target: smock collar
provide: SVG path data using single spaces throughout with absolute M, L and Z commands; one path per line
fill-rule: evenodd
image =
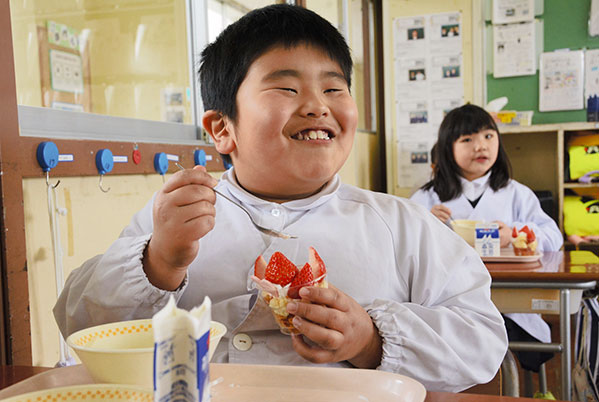
M 341 184 L 339 177 L 337 173 L 320 191 L 306 198 L 289 201 L 279 204 L 284 207 L 291 210 L 303 210 L 313 208 L 322 204 L 335 195 Z M 237 181 L 234 171 L 234 166 L 223 174 L 221 178 L 218 186 L 225 185 L 231 195 L 243 203 L 257 206 L 275 204 L 274 202 L 264 200 L 246 191 Z
M 472 181 L 470 181 L 462 177 L 460 179 L 462 187 L 462 191 L 464 195 L 468 200 L 473 201 L 478 199 L 484 192 L 488 188 L 491 172 L 489 171 L 488 173 Z

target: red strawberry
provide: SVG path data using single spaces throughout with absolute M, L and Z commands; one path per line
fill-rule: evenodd
M 254 275 L 260 279 L 264 279 L 266 270 L 267 264 L 264 258 L 260 255 L 256 260 L 254 266 Z
M 290 298 L 299 299 L 299 289 L 304 286 L 313 284 L 314 279 L 314 275 L 313 277 L 312 269 L 309 263 L 306 263 L 303 267 L 295 277 L 291 283 L 288 295 Z
M 278 284 L 284 286 L 290 283 L 296 275 L 298 270 L 297 267 L 280 252 L 275 252 L 271 257 L 265 271 L 265 279 L 274 284 Z
M 326 268 L 324 262 L 313 247 L 309 247 L 309 263 L 312 269 L 314 279 L 317 279 L 321 277 L 326 274 Z
M 526 225 L 520 231 L 526 233 L 527 237 L 527 242 L 529 243 L 533 242 L 536 238 L 536 237 L 533 231 Z
M 512 233 L 512 237 L 515 238 L 518 236 L 518 232 L 515 226 L 514 225 Z

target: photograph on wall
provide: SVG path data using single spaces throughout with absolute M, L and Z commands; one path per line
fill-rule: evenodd
M 409 114 L 409 118 L 410 124 L 417 124 L 428 123 L 428 114 L 427 110 L 418 110 L 416 111 L 410 111 Z
M 459 77 L 460 75 L 460 66 L 458 65 L 451 65 L 447 66 L 443 66 L 442 68 L 442 72 L 443 78 L 450 78 Z
M 435 141 L 403 141 L 398 144 L 397 177 L 399 187 L 414 187 L 424 185 L 431 177 L 430 150 Z
M 424 34 L 424 28 L 411 28 L 407 30 L 408 40 L 415 40 L 424 39 L 425 35 Z
M 445 38 L 446 37 L 450 37 L 459 36 L 460 32 L 460 28 L 459 24 L 452 24 L 450 25 L 442 25 L 441 28 L 441 37 Z
M 411 163 L 414 164 L 424 164 L 428 163 L 428 155 L 429 153 L 425 151 L 422 151 L 418 152 L 412 152 L 411 155 Z
M 413 69 L 409 70 L 409 81 L 422 81 L 426 79 L 425 69 L 421 68 L 417 69 Z

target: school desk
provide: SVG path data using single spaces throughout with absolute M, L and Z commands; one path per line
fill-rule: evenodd
M 561 353 L 561 366 L 562 400 L 571 400 L 572 384 L 571 380 L 572 360 L 572 349 L 570 315 L 577 312 L 583 290 L 595 288 L 599 279 L 599 259 L 590 251 L 561 251 L 559 252 L 545 252 L 538 261 L 526 262 L 492 262 L 483 260 L 492 277 L 491 296 L 498 309 L 503 313 L 526 313 L 559 314 L 560 326 L 560 341 L 547 344 L 531 342 L 510 342 L 511 351 L 526 350 L 545 352 Z
M 43 389 L 87 383 L 91 383 L 91 379 L 81 365 L 62 368 L 34 367 L 30 366 L 0 366 L 0 399 L 6 398 L 24 393 Z M 427 391 L 424 402 L 496 402 L 539 401 L 535 399 L 463 393 L 431 392 Z M 229 365 L 223 364 L 212 364 L 211 371 L 222 371 Z M 300 371 L 307 372 L 311 368 L 303 367 L 296 367 Z M 212 398 L 212 402 L 219 402 L 219 398 Z M 368 384 L 360 384 L 360 386 L 368 386 Z M 242 399 L 236 402 L 244 402 Z

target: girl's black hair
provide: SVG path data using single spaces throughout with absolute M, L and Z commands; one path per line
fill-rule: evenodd
M 420 188 L 424 190 L 434 189 L 442 203 L 459 197 L 463 191 L 460 179 L 460 169 L 455 160 L 453 152 L 453 144 L 463 135 L 477 133 L 483 130 L 490 129 L 497 132 L 499 144 L 497 158 L 491 169 L 489 183 L 491 188 L 496 191 L 506 186 L 511 178 L 511 166 L 507 155 L 503 147 L 500 134 L 496 124 L 491 116 L 483 109 L 471 103 L 449 111 L 442 122 L 439 129 L 435 155 L 436 159 L 435 170 L 432 179 Z

